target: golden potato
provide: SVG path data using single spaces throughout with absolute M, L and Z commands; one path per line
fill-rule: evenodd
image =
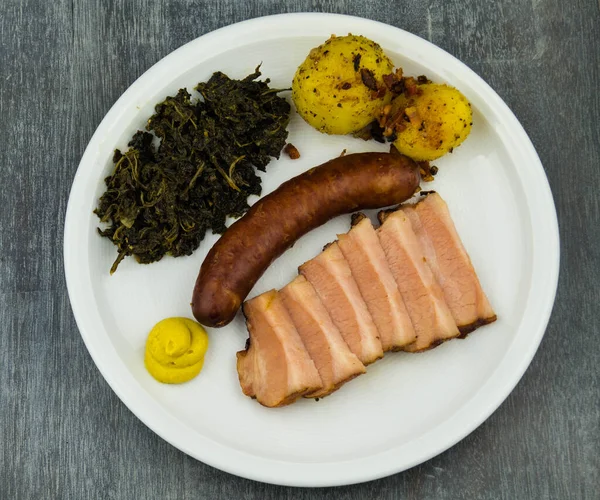
M 393 64 L 378 44 L 362 36 L 349 35 L 338 37 L 333 36 L 320 46 L 312 49 L 305 61 L 299 66 L 293 79 L 292 97 L 298 112 L 309 124 L 318 130 L 330 134 L 349 134 L 359 131 L 375 119 L 380 108 L 391 100 L 391 95 L 386 91 L 383 97 L 379 97 L 376 91 L 384 88 L 382 76 L 393 72 Z
M 397 134 L 397 138 L 394 143 L 399 151 L 413 159 L 419 161 L 437 159 L 462 143 L 470 133 L 472 124 L 472 107 L 463 94 L 456 89 L 447 85 L 441 84 L 428 83 L 417 86 L 421 93 L 412 96 L 400 95 L 392 103 L 392 115 L 399 109 L 404 109 L 404 116 L 409 120 L 404 122 L 405 128 Z

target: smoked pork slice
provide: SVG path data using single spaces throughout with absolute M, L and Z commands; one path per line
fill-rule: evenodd
M 333 392 L 346 382 L 367 371 L 358 358 L 349 348 L 331 319 L 328 313 L 312 285 L 301 274 L 280 291 L 283 302 L 303 342 L 319 373 L 324 387 L 315 392 L 305 395 L 305 397 L 323 397 Z
M 445 299 L 461 334 L 465 335 L 482 325 L 496 321 L 496 316 L 482 288 L 469 256 L 464 247 L 451 218 L 447 205 L 436 192 L 429 194 L 414 205 L 403 206 L 402 211 L 407 215 L 416 234 L 427 262 L 443 291 Z
M 284 406 L 307 394 L 312 393 L 322 388 L 322 383 L 314 363 L 310 357 L 277 291 L 271 290 L 245 302 L 243 308 L 250 337 L 248 349 L 237 353 L 237 368 L 240 384 L 245 395 L 255 398 L 261 404 L 268 407 Z
M 400 210 L 391 212 L 380 212 L 379 217 L 382 224 L 377 231 L 378 236 L 385 253 L 387 261 L 402 296 L 417 336 L 416 341 L 404 349 L 411 352 L 425 350 L 434 347 L 445 340 L 459 336 L 459 331 L 452 315 L 445 301 L 443 292 L 427 263 L 420 246 L 419 241 L 412 228 L 411 223 L 405 213 Z
M 348 233 L 338 235 L 338 245 L 348 263 L 355 281 L 379 332 L 382 346 L 384 351 L 397 351 L 416 340 L 416 334 L 397 285 L 387 263 L 385 254 L 371 221 L 360 213 L 361 218 L 356 222 L 356 217 L 352 228 Z
M 316 257 L 302 265 L 299 269 L 301 274 L 312 284 L 333 321 L 350 349 L 365 366 L 383 357 L 383 351 L 378 331 L 376 327 L 354 279 L 349 266 L 337 244 L 332 243 Z

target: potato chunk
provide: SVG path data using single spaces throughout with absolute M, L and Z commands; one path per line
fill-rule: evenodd
M 462 143 L 470 133 L 472 124 L 472 113 L 471 106 L 463 94 L 456 89 L 447 85 L 442 84 L 426 83 L 418 86 L 419 92 L 411 97 L 401 93 L 392 103 L 392 116 L 399 109 L 404 109 L 405 120 L 405 128 L 399 132 L 397 138 L 394 143 L 400 152 L 417 161 L 432 160 L 437 159 Z
M 344 135 L 357 132 L 373 121 L 381 108 L 391 100 L 390 92 L 380 92 L 381 96 L 376 91 L 384 88 L 383 75 L 392 73 L 394 66 L 378 44 L 362 36 L 349 35 L 338 37 L 333 36 L 320 46 L 312 49 L 305 61 L 299 66 L 294 77 L 292 87 L 292 97 L 298 112 L 311 126 L 324 133 Z

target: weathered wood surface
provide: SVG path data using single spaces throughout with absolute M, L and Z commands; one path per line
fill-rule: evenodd
M 600 183 L 600 16 L 598 0 L 428 1 L 234 1 L 197 1 L 1 0 L 0 9 L 0 214 L 0 499 L 122 499 L 145 498 L 178 499 L 372 498 L 489 499 L 599 499 L 600 483 L 600 312 L 600 227 L 598 187 Z M 358 15 L 398 26 L 434 42 L 467 63 L 496 89 L 518 116 L 535 144 L 551 182 L 560 221 L 562 260 L 558 297 L 548 330 L 535 359 L 517 388 L 486 423 L 449 451 L 409 471 L 371 483 L 334 489 L 295 489 L 272 486 L 236 478 L 187 457 L 147 429 L 116 397 L 94 366 L 79 335 L 69 305 L 62 268 L 62 227 L 69 190 L 80 156 L 97 125 L 119 95 L 152 64 L 187 41 L 222 26 L 251 17 L 290 11 L 327 11 Z

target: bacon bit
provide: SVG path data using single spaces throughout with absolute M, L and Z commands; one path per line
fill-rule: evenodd
M 366 68 L 362 68 L 360 72 L 361 72 L 361 78 L 364 85 L 371 90 L 376 91 L 378 90 L 377 82 L 372 71 Z
M 387 75 L 383 75 L 383 81 L 386 87 L 390 90 L 392 90 L 393 86 L 397 81 L 394 74 L 389 74 Z
M 425 75 L 421 75 L 417 77 L 417 80 L 418 84 L 424 84 L 431 83 L 431 82 Z
M 395 83 L 392 89 L 392 92 L 397 95 L 403 94 L 405 90 L 404 82 L 404 78 Z
M 385 86 L 381 86 L 378 90 L 371 93 L 371 99 L 376 100 L 374 99 L 379 99 L 385 96 L 387 92 Z
M 405 108 L 400 107 L 391 115 L 392 105 L 388 104 L 380 110 L 377 123 L 383 131 L 383 137 L 389 138 L 396 134 L 396 135 L 406 129 L 405 119 L 404 121 L 405 113 Z
M 341 85 L 341 89 L 346 90 L 350 89 L 351 88 L 351 84 L 349 82 L 345 82 Z
M 423 92 L 418 88 L 417 81 L 412 77 L 407 77 L 409 78 L 404 78 L 403 82 L 404 80 L 405 91 L 408 96 L 420 95 Z
M 402 69 L 398 68 L 395 72 L 387 75 L 383 75 L 383 81 L 386 88 L 395 94 L 398 95 L 403 93 L 405 88 L 404 84 L 404 80 L 402 76 Z
M 293 144 L 289 143 L 287 143 L 284 148 L 284 152 L 293 160 L 300 158 L 300 154 L 298 150 Z
M 405 107 L 405 114 L 412 125 L 416 126 L 418 125 L 420 120 L 419 115 L 415 106 Z
M 434 176 L 432 173 L 432 168 L 430 165 L 429 161 L 420 161 L 416 162 L 419 167 L 420 173 L 421 173 L 421 177 L 424 182 L 430 182 L 434 180 Z M 436 169 L 436 174 L 437 172 L 437 167 Z
M 388 119 L 391 112 L 392 106 L 391 104 L 388 104 L 381 108 L 378 114 L 377 121 L 378 124 L 380 128 L 384 129 Z
M 394 124 L 390 127 L 386 127 L 383 134 L 386 137 L 390 138 L 395 135 L 397 136 L 397 135 L 405 130 L 406 130 L 407 126 L 401 121 L 399 122 Z

